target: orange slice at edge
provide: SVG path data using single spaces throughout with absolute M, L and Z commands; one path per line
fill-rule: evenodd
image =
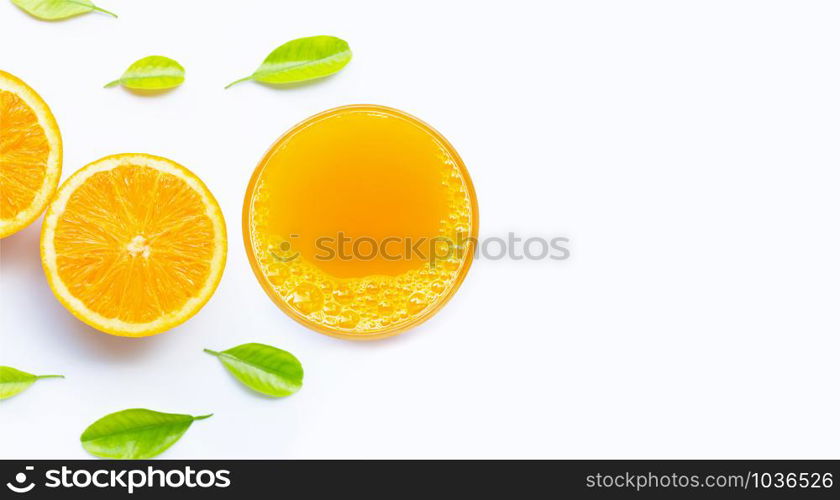
M 57 124 L 48 106 L 38 94 L 25 83 L 13 75 L 0 70 L 0 238 L 8 236 L 29 225 L 41 214 L 54 193 L 60 177 L 62 158 L 62 142 Z

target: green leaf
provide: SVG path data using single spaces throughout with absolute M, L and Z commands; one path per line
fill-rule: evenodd
M 288 42 L 275 49 L 263 62 L 259 68 L 251 75 L 231 83 L 226 88 L 241 82 L 249 80 L 272 84 L 283 84 L 299 82 L 326 77 L 339 71 L 351 61 L 352 53 L 347 42 L 338 38 L 330 36 L 316 36 L 296 39 Z
M 105 85 L 106 88 L 115 86 L 119 84 L 127 88 L 139 90 L 162 90 L 174 88 L 182 84 L 185 78 L 185 70 L 178 62 L 167 57 L 153 55 L 138 60 L 129 66 L 120 78 Z
M 43 375 L 39 376 L 24 372 L 8 366 L 0 366 L 0 400 L 12 397 L 22 392 L 38 380 L 48 378 L 65 378 L 61 375 Z
M 117 18 L 117 15 L 95 5 L 89 0 L 12 0 L 13 3 L 29 14 L 37 18 L 44 20 L 57 20 L 64 19 L 93 11 L 99 11 Z
M 222 352 L 218 352 L 206 349 L 204 351 L 217 357 L 228 370 L 241 382 L 250 388 L 266 395 L 274 397 L 284 397 L 295 393 L 301 388 L 303 380 L 303 369 L 299 361 L 295 356 L 288 352 L 265 344 L 251 343 L 234 347 Z
M 85 450 L 98 457 L 116 459 L 147 459 L 158 455 L 170 447 L 181 438 L 194 421 L 209 418 L 213 414 L 194 417 L 190 415 L 165 413 L 144 409 L 127 409 L 104 416 L 90 425 L 81 436 L 81 443 Z

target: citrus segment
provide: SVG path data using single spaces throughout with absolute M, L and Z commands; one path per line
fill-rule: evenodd
M 90 325 L 111 334 L 129 336 L 146 336 L 169 329 L 183 322 L 199 310 L 213 293 L 220 279 L 225 262 L 226 238 L 223 218 L 217 203 L 202 182 L 185 168 L 169 160 L 142 154 L 123 154 L 104 158 L 85 167 L 69 178 L 61 187 L 47 213 L 42 234 L 42 261 L 50 283 L 57 297 L 73 314 Z
M 0 71 L 0 237 L 8 236 L 28 225 L 39 216 L 55 191 L 60 176 L 62 149 L 60 134 L 56 123 L 46 103 L 29 87 L 13 75 Z

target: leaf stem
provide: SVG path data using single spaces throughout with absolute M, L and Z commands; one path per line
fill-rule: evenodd
M 93 10 L 94 10 L 113 16 L 114 18 L 118 18 L 118 16 L 114 13 L 102 8 L 92 4 L 88 6 Z
M 206 348 L 202 350 L 207 353 L 218 357 L 222 353 L 215 351 Z
M 115 19 L 119 17 L 114 13 L 90 3 L 85 3 L 75 0 L 66 0 L 70 3 L 78 5 L 113 16 Z
M 117 85 L 121 82 L 121 78 L 120 78 L 106 84 L 103 88 L 109 88 L 113 87 Z
M 198 416 L 194 416 L 193 419 L 194 421 L 199 420 L 203 420 L 211 417 L 215 414 L 210 414 Z
M 242 82 L 247 81 L 253 78 L 253 75 L 249 75 L 249 76 L 242 78 L 231 83 L 226 86 L 225 89 L 227 89 L 234 85 L 235 85 Z
M 51 378 L 66 378 L 62 375 L 38 375 L 40 376 L 36 376 L 36 380 Z

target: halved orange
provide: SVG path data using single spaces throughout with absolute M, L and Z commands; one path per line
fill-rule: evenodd
M 54 193 L 60 177 L 62 158 L 62 144 L 59 129 L 49 108 L 39 95 L 25 83 L 13 75 L 0 70 L 0 238 L 8 236 L 29 225 L 41 214 Z
M 220 208 L 211 193 L 198 177 L 182 166 L 168 159 L 144 154 L 121 154 L 103 158 L 84 167 L 62 184 L 48 210 L 43 223 L 41 239 L 42 264 L 52 290 L 61 303 L 75 316 L 92 327 L 113 335 L 139 337 L 160 333 L 181 324 L 198 312 L 214 293 L 224 269 L 227 246 L 225 223 Z

